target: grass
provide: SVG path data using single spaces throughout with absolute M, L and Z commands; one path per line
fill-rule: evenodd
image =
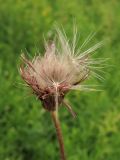
M 0 0 L 0 83 L 0 159 L 3 160 L 54 160 L 59 159 L 58 148 L 56 141 L 56 136 L 49 113 L 44 111 L 39 101 L 36 101 L 34 96 L 25 97 L 29 94 L 28 93 L 24 86 L 17 83 L 23 83 L 18 72 L 18 67 L 20 63 L 20 58 L 21 50 L 26 50 L 33 55 L 36 50 L 36 45 L 42 53 L 44 51 L 43 40 L 43 35 L 51 40 L 54 34 L 53 26 L 56 22 L 63 25 L 68 35 L 72 38 L 72 31 L 73 19 L 76 18 L 76 22 L 81 35 L 80 44 L 81 44 L 91 31 L 97 31 L 96 35 L 90 43 L 90 46 L 101 40 L 106 40 L 105 45 L 97 53 L 94 57 L 106 58 L 110 58 L 109 63 L 110 67 L 106 68 L 105 80 L 101 82 L 97 80 L 92 80 L 88 83 L 103 85 L 101 88 L 105 90 L 101 92 L 78 92 L 70 93 L 67 97 L 77 114 L 76 120 L 73 120 L 71 116 L 64 108 L 60 110 L 59 114 L 61 120 L 68 160 L 119 160 L 120 154 L 120 123 L 120 91 L 119 86 L 120 68 L 120 47 L 119 43 L 120 39 L 120 20 L 119 0 L 102 1 L 94 0 L 80 0 L 70 1 L 60 0 L 56 1 L 38 0 L 25 1 L 21 0 L 15 1 L 14 0 L 4 1 Z

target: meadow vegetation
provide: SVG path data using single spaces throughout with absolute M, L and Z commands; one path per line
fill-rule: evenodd
M 107 67 L 102 70 L 106 72 L 101 75 L 106 79 L 102 81 L 91 77 L 85 84 L 95 84 L 100 85 L 101 92 L 85 92 L 81 91 L 72 92 L 65 97 L 70 101 L 70 103 L 77 114 L 75 121 L 63 106 L 59 111 L 59 116 L 61 120 L 62 128 L 64 136 L 65 146 L 68 160 L 120 160 L 120 44 L 120 0 L 101 1 L 97 0 L 71 0 L 67 1 L 63 0 L 59 0 L 55 1 L 51 0 L 32 0 L 28 1 L 20 0 L 10 0 L 6 1 L 0 0 L 0 160 L 58 160 L 59 158 L 58 144 L 57 144 L 55 131 L 49 113 L 44 110 L 39 102 L 24 85 L 19 74 L 20 56 L 21 52 L 28 53 L 32 56 L 37 52 L 44 53 L 43 36 L 47 39 L 52 39 L 54 36 L 54 24 L 63 25 L 68 37 L 72 38 L 73 19 L 76 18 L 76 24 L 80 35 L 79 46 L 91 32 L 97 32 L 94 37 L 84 49 L 88 48 L 101 40 L 105 40 L 105 44 L 103 47 L 96 51 L 93 57 L 106 58 L 110 58 L 107 63 Z

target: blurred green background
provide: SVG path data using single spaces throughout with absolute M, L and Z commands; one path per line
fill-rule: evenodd
M 68 160 L 120 160 L 120 44 L 120 0 L 100 0 L 68 0 L 31 0 L 27 1 L 21 0 L 0 0 L 0 160 L 59 160 L 59 152 L 54 127 L 49 113 L 43 110 L 41 104 L 35 97 L 30 95 L 25 86 L 19 83 L 23 83 L 19 74 L 18 70 L 20 62 L 20 58 L 21 50 L 27 50 L 32 56 L 39 47 L 40 52 L 44 52 L 43 37 L 44 34 L 47 38 L 51 38 L 53 34 L 53 27 L 55 22 L 63 25 L 70 38 L 72 34 L 73 19 L 75 18 L 78 29 L 81 35 L 81 40 L 85 39 L 91 31 L 97 31 L 97 35 L 93 38 L 95 42 L 99 42 L 101 40 L 107 39 L 107 43 L 98 51 L 97 56 L 100 58 L 110 58 L 108 64 L 113 66 L 105 69 L 107 73 L 103 75 L 106 79 L 102 82 L 95 80 L 91 81 L 92 84 L 96 83 L 104 86 L 102 87 L 105 90 L 101 92 L 72 92 L 67 96 L 73 108 L 77 113 L 77 117 L 74 121 L 71 116 L 64 107 L 60 109 L 59 116 L 61 120 Z

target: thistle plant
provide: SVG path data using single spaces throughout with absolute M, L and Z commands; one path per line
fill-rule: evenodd
M 55 126 L 59 144 L 60 148 L 60 150 L 61 160 L 66 160 L 66 157 L 64 148 L 64 144 L 58 113 L 58 109 L 59 109 L 61 105 L 66 107 L 73 117 L 77 116 L 76 115 L 72 108 L 65 100 L 65 96 L 69 91 L 74 90 L 95 90 L 93 89 L 92 89 L 88 86 L 82 84 L 82 82 L 86 80 L 92 74 L 96 77 L 101 79 L 101 76 L 95 72 L 99 68 L 99 64 L 105 60 L 99 59 L 92 59 L 91 54 L 92 53 L 104 43 L 101 42 L 96 44 L 90 48 L 83 52 L 81 50 L 90 40 L 92 37 L 92 35 L 89 35 L 82 45 L 78 49 L 77 46 L 77 30 L 75 27 L 74 30 L 73 39 L 71 43 L 69 41 L 64 31 L 62 31 L 58 28 L 56 28 L 56 40 L 51 42 L 46 42 L 45 40 L 45 54 L 43 55 L 37 55 L 31 60 L 27 59 L 22 53 L 21 57 L 23 61 L 22 65 L 20 67 L 20 73 L 22 78 L 26 83 L 32 90 L 32 91 L 42 103 L 42 107 L 43 106 L 45 110 L 49 111 L 53 120 Z

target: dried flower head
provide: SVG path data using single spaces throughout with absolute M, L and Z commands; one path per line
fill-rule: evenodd
M 60 105 L 62 103 L 66 106 L 73 116 L 75 116 L 75 114 L 72 110 L 70 106 L 64 101 L 64 97 L 66 93 L 73 89 L 77 89 L 81 90 L 86 89 L 91 89 L 82 85 L 81 86 L 81 82 L 85 81 L 89 76 L 92 73 L 99 78 L 101 78 L 97 73 L 93 72 L 93 68 L 97 69 L 98 68 L 94 65 L 101 63 L 103 61 L 102 59 L 98 61 L 94 60 L 90 57 L 90 54 L 102 45 L 102 42 L 96 44 L 92 47 L 82 53 L 81 52 L 81 48 L 87 44 L 88 42 L 92 37 L 90 34 L 81 47 L 77 49 L 76 47 L 77 39 L 77 31 L 75 27 L 74 34 L 74 35 L 72 43 L 69 43 L 69 41 L 66 36 L 64 32 L 57 28 L 56 30 L 57 36 L 57 42 L 55 41 L 49 43 L 45 42 L 45 53 L 42 57 L 42 55 L 35 56 L 32 61 L 28 60 L 24 55 L 21 56 L 25 65 L 24 67 L 23 63 L 20 68 L 20 73 L 23 79 L 32 89 L 34 94 L 42 101 L 43 107 L 49 111 L 53 111 L 57 109 Z

